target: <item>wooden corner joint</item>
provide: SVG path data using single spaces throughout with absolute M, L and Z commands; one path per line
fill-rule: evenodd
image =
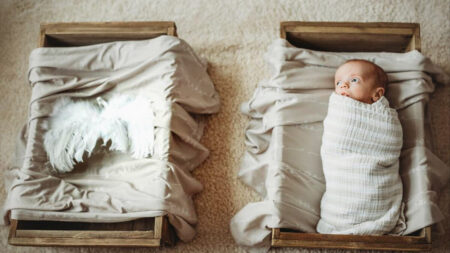
M 18 221 L 15 219 L 11 219 L 10 224 L 10 229 L 8 237 L 9 242 L 11 239 L 16 237 L 16 233 Z

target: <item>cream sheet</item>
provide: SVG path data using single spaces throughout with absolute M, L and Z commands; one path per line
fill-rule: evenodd
M 188 242 L 194 237 L 197 218 L 191 196 L 202 190 L 202 185 L 189 173 L 209 155 L 208 150 L 199 142 L 204 126 L 201 114 L 216 113 L 219 109 L 219 98 L 203 64 L 186 42 L 172 36 L 161 36 L 151 40 L 108 43 L 82 47 L 64 48 L 40 48 L 33 50 L 30 57 L 29 80 L 32 90 L 28 124 L 21 133 L 15 165 L 9 170 L 7 187 L 8 195 L 4 207 L 4 219 L 45 220 L 115 222 L 167 214 L 180 239 Z M 44 130 L 42 124 L 52 111 L 52 106 L 56 99 L 62 96 L 94 100 L 97 96 L 108 98 L 117 93 L 133 95 L 140 94 L 152 101 L 155 117 L 155 148 L 153 157 L 144 159 L 133 159 L 130 155 L 117 152 L 99 152 L 83 163 L 76 166 L 73 172 L 65 174 L 52 174 L 42 142 Z
M 439 190 L 447 183 L 449 176 L 449 168 L 432 153 L 428 135 L 426 107 L 429 96 L 434 90 L 434 82 L 449 85 L 449 78 L 443 72 L 417 51 L 402 54 L 390 53 L 338 53 L 313 51 L 293 47 L 286 40 L 278 39 L 272 43 L 266 55 L 266 60 L 272 71 L 272 77 L 258 85 L 251 99 L 242 105 L 242 112 L 250 117 L 250 122 L 246 130 L 246 151 L 243 156 L 239 176 L 242 181 L 257 191 L 263 198 L 262 202 L 250 203 L 237 213 L 232 220 L 230 226 L 232 234 L 238 244 L 246 246 L 268 248 L 269 242 L 270 227 L 291 228 L 306 232 L 314 232 L 320 213 L 320 202 L 325 186 L 320 155 L 321 138 L 323 130 L 322 122 L 327 112 L 328 99 L 333 89 L 334 73 L 337 67 L 348 59 L 355 58 L 366 59 L 374 62 L 386 70 L 390 81 L 386 95 L 392 108 L 397 109 L 403 130 L 403 146 L 400 159 L 400 172 L 404 186 L 403 200 L 406 204 L 407 234 L 442 220 L 443 216 L 437 205 Z

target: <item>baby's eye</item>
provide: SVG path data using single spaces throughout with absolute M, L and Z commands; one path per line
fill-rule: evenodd
M 342 83 L 342 81 L 339 81 L 335 84 L 338 86 L 340 86 Z
M 352 81 L 350 82 L 355 83 L 359 81 L 359 78 L 354 78 L 350 80 Z

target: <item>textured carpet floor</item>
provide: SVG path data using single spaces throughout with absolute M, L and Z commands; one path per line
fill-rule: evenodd
M 16 134 L 27 118 L 27 106 L 30 94 L 26 73 L 30 51 L 38 45 L 39 23 L 44 22 L 131 21 L 142 21 L 165 20 L 176 22 L 179 36 L 187 41 L 199 55 L 210 60 L 209 71 L 222 100 L 221 112 L 209 118 L 208 125 L 202 142 L 212 151 L 209 159 L 194 171 L 194 176 L 204 184 L 204 191 L 194 198 L 199 219 L 198 234 L 193 242 L 186 244 L 179 242 L 175 248 L 161 250 L 165 252 L 243 252 L 235 244 L 229 232 L 229 219 L 247 203 L 259 200 L 255 193 L 236 179 L 244 144 L 244 130 L 248 120 L 239 113 L 239 105 L 250 97 L 258 81 L 268 76 L 263 60 L 263 55 L 270 42 L 279 35 L 279 22 L 288 20 L 311 21 L 406 22 L 418 22 L 421 26 L 422 52 L 450 74 L 450 1 L 367 1 L 347 0 L 325 1 L 263 1 L 257 0 L 243 1 L 239 0 L 217 1 L 206 0 L 196 1 L 101 1 L 22 1 L 0 0 L 0 174 L 6 169 L 14 151 Z M 431 121 L 436 153 L 446 164 L 450 164 L 450 87 L 439 86 L 430 101 Z M 8 227 L 0 227 L 1 252 L 158 252 L 154 249 L 58 248 L 11 247 L 7 245 Z M 440 206 L 447 218 L 444 224 L 447 234 L 433 237 L 433 252 L 450 252 L 450 221 L 450 188 L 448 184 L 441 197 Z M 279 249 L 272 252 L 298 252 L 298 249 Z M 1 201 L 6 197 L 2 182 L 0 186 Z M 321 250 L 300 250 L 306 252 L 318 252 Z M 330 250 L 323 252 L 342 252 Z

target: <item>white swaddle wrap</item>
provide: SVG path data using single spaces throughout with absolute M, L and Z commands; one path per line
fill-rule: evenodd
M 399 172 L 399 158 L 402 145 L 402 128 L 395 109 L 390 109 L 388 100 L 384 97 L 372 104 L 368 104 L 337 94 L 333 92 L 330 98 L 327 116 L 324 121 L 324 130 L 321 149 L 321 154 L 326 185 L 326 190 L 321 201 L 321 217 L 317 225 L 318 233 L 339 234 L 358 234 L 362 235 L 373 234 L 402 233 L 406 228 L 404 220 L 402 204 L 402 184 Z

